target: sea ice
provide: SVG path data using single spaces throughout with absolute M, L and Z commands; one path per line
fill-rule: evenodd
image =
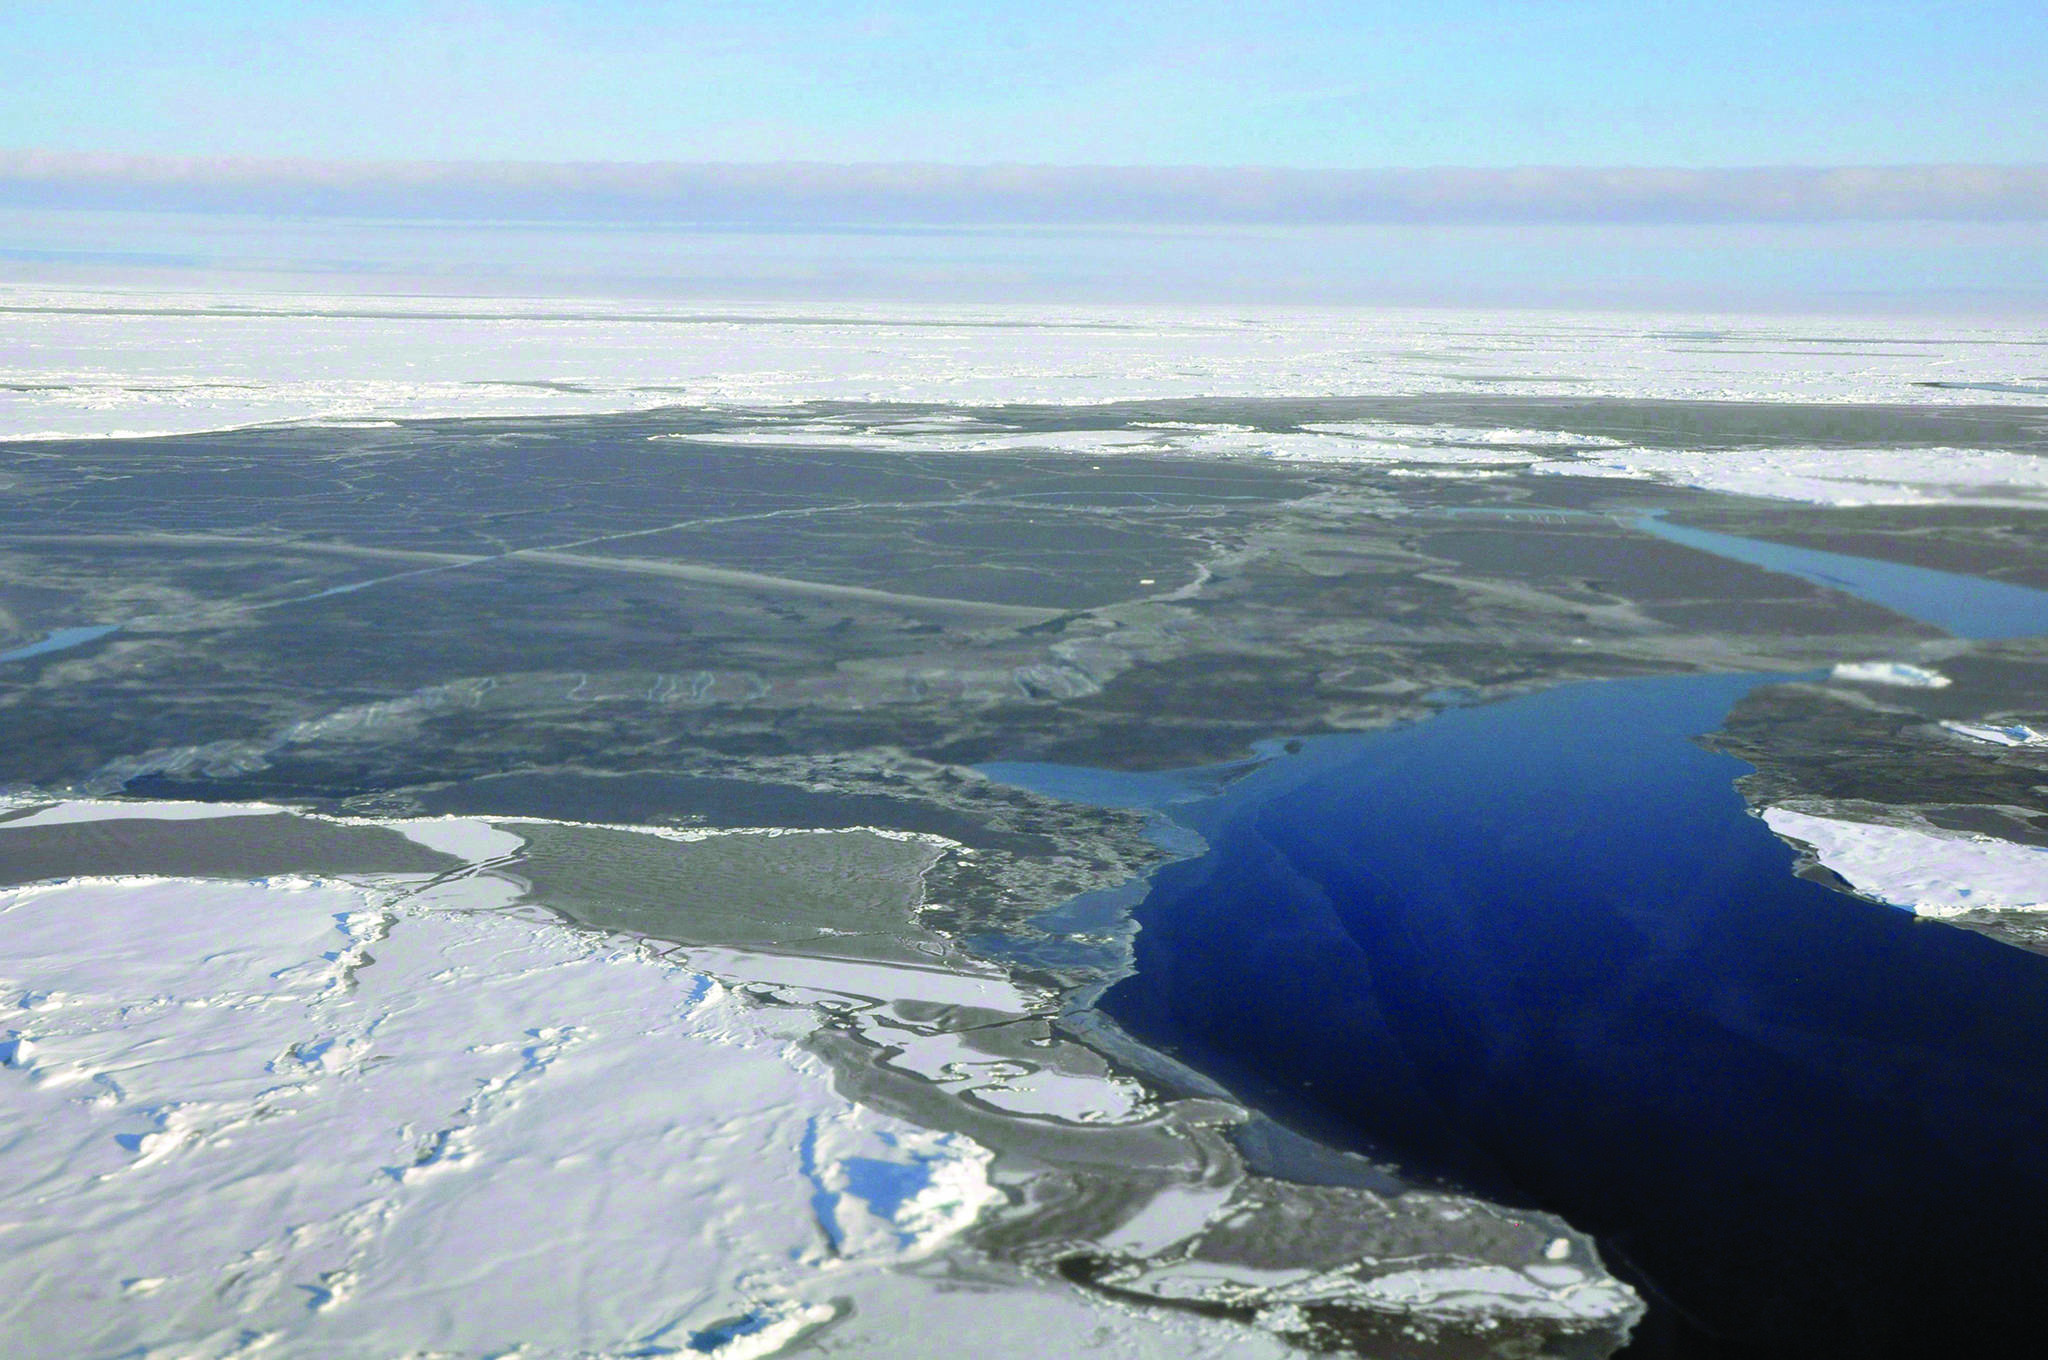
M 1584 1272 L 1569 1266 L 1535 1266 L 1518 1271 L 1501 1266 L 1421 1267 L 1376 1276 L 1364 1288 L 1368 1296 L 1411 1312 L 1453 1314 L 1472 1311 L 1519 1316 L 1605 1318 L 1624 1310 L 1632 1301 L 1626 1289 L 1610 1279 L 1588 1277 Z
M 396 830 L 418 844 L 471 863 L 481 863 L 515 854 L 525 843 L 523 838 L 496 825 L 473 818 L 440 817 L 389 820 L 378 823 Z
M 48 804 L 6 823 L 7 828 L 17 829 L 60 824 L 143 818 L 158 820 L 191 820 L 242 815 L 281 814 L 287 810 L 279 805 L 256 803 L 208 803 L 177 801 L 75 799 Z

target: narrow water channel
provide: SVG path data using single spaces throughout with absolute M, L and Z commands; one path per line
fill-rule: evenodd
M 1636 528 L 1685 546 L 1798 577 L 1860 598 L 1943 629 L 1960 638 L 1990 640 L 2048 635 L 2048 590 L 1925 568 L 1752 539 L 1669 523 L 1661 518 L 1647 517 L 1633 521 Z
M 25 660 L 74 648 L 110 635 L 118 630 L 118 625 L 94 625 L 57 629 L 37 641 L 0 652 L 0 663 Z

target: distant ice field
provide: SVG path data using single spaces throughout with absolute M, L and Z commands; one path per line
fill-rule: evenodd
M 879 305 L 705 305 L 543 300 L 89 291 L 15 285 L 0 289 L 0 438 L 56 438 L 187 433 L 270 422 L 586 414 L 674 405 L 769 405 L 818 400 L 1068 404 L 1196 397 L 1311 397 L 1438 393 L 1799 402 L 2038 403 L 2048 383 L 2048 340 L 2020 323 L 1452 310 Z

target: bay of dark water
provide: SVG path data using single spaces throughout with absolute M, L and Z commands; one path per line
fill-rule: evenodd
M 1706 676 L 1577 685 L 1496 705 L 1454 710 L 1410 729 L 1321 741 L 1175 813 L 1209 842 L 1209 852 L 1159 871 L 1138 913 L 1136 973 L 1107 992 L 1102 1007 L 1136 1037 L 1198 1067 L 1296 1127 L 1394 1161 L 1411 1174 L 1557 1212 L 1590 1233 L 1654 1302 L 1631 1355 L 1935 1355 L 2033 1318 L 2048 1288 L 2048 960 L 1796 878 L 1792 851 L 1746 810 L 1732 783 L 1748 766 L 1695 744 L 1760 677 Z
M 1749 813 L 1734 784 L 1750 767 L 1699 744 L 1747 691 L 1789 677 L 1710 675 L 1578 684 L 1490 705 L 1451 709 L 1413 728 L 1312 740 L 1219 788 L 1050 767 L 1004 766 L 991 773 L 1067 797 L 1164 809 L 1208 848 L 1155 874 L 1136 910 L 1135 969 L 1100 1004 L 1134 1037 L 1218 1079 L 1266 1113 L 1316 1137 L 1391 1161 L 1410 1176 L 1557 1213 L 1599 1239 L 1610 1263 L 1651 1299 L 1630 1357 L 1907 1357 L 2006 1354 L 2035 1327 L 2048 1283 L 2048 960 L 1796 877 L 1794 852 Z M 1660 526 L 1663 536 L 1821 581 L 1970 637 L 2018 636 L 2048 628 L 2047 592 Z

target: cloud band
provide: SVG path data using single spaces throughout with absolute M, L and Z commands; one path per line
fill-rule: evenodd
M 2048 221 L 2048 165 L 1949 165 L 1700 169 L 1584 168 L 1309 170 L 1279 168 L 970 166 L 924 164 L 384 162 L 145 157 L 14 150 L 0 153 L 0 203 L 6 206 L 247 212 L 447 219 L 606 220 L 732 225 L 1130 225 L 1584 222 Z

